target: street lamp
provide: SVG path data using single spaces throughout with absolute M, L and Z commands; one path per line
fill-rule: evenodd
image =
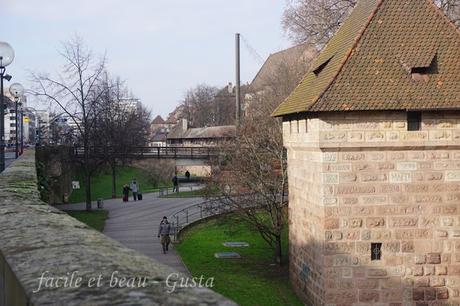
M 19 129 L 18 122 L 18 106 L 20 102 L 20 99 L 23 95 L 24 91 L 24 87 L 19 83 L 13 83 L 10 87 L 9 89 L 10 93 L 14 98 L 15 102 L 15 158 L 18 158 L 19 154 L 19 146 L 18 127 Z
M 24 102 L 21 102 L 20 105 L 20 123 L 21 137 L 20 144 L 21 142 L 20 151 L 20 155 L 24 154 L 23 153 L 24 143 Z
M 11 76 L 6 74 L 6 67 L 13 61 L 14 57 L 14 51 L 8 43 L 4 42 L 0 42 L 0 98 L 1 96 L 0 103 L 0 173 L 5 169 L 5 152 L 4 113 L 4 106 L 3 78 L 10 82 Z

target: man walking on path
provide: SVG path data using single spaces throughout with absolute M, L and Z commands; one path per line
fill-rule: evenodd
M 190 180 L 190 172 L 187 170 L 186 169 L 185 175 L 187 179 L 188 183 Z
M 178 181 L 178 179 L 177 174 L 175 174 L 172 180 L 173 184 L 173 192 L 179 192 Z
M 137 201 L 139 187 L 137 183 L 136 178 L 133 178 L 132 183 L 131 181 L 130 188 L 131 190 L 133 195 L 134 201 Z
M 163 219 L 160 224 L 158 234 L 158 238 L 162 237 L 161 238 L 160 242 L 161 242 L 163 250 L 164 255 L 165 254 L 167 253 L 170 242 L 170 234 L 171 226 L 166 216 L 164 216 Z

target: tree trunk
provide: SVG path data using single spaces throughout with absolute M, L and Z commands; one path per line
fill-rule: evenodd
M 85 191 L 86 205 L 86 209 L 87 211 L 91 211 L 92 207 L 91 206 L 91 176 L 88 170 L 86 170 L 85 173 Z
M 114 164 L 111 165 L 112 171 L 112 198 L 116 198 L 117 197 L 116 192 L 117 194 L 116 185 L 116 165 Z
M 85 136 L 84 145 L 84 162 L 85 182 L 85 190 L 86 210 L 91 212 L 91 172 L 89 168 L 89 162 L 90 158 L 89 145 L 87 138 Z
M 276 262 L 280 267 L 282 264 L 282 253 L 281 240 L 281 236 L 276 236 L 275 247 L 275 258 Z

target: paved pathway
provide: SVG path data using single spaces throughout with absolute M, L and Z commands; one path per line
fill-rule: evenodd
M 12 162 L 16 160 L 15 157 L 15 153 L 13 152 L 5 152 L 5 168 L 9 167 L 9 166 Z
M 109 210 L 109 217 L 106 222 L 104 230 L 104 234 L 118 241 L 126 246 L 154 259 L 162 263 L 170 266 L 183 273 L 189 274 L 187 269 L 174 249 L 174 245 L 170 245 L 170 249 L 167 254 L 163 254 L 160 242 L 157 236 L 158 226 L 163 217 L 172 215 L 175 212 L 189 206 L 202 202 L 203 198 L 158 198 L 158 193 L 153 194 L 144 194 L 144 200 L 134 202 L 131 197 L 129 202 L 126 203 L 119 199 L 104 200 L 104 209 Z M 56 207 L 63 210 L 82 210 L 86 208 L 84 203 L 59 205 Z M 93 202 L 93 209 L 97 205 Z

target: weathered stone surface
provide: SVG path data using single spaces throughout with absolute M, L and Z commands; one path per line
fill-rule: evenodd
M 62 305 L 224 305 L 236 305 L 232 302 L 206 288 L 178 288 L 170 293 L 165 280 L 170 276 L 169 283 L 178 282 L 185 276 L 142 255 L 124 247 L 115 241 L 40 201 L 37 189 L 34 152 L 29 150 L 0 175 L 0 251 L 0 267 L 6 262 L 6 267 L 14 273 L 14 278 L 8 278 L 7 286 L 22 288 L 14 293 L 10 290 L 2 291 L 4 287 L 0 287 L 0 299 L 11 299 L 11 294 L 22 296 L 29 303 L 35 305 L 49 305 L 58 302 Z M 33 293 L 38 288 L 41 275 L 46 271 L 48 276 L 63 277 L 76 270 L 83 281 L 81 287 L 71 286 L 64 288 L 49 288 Z M 145 286 L 123 287 L 116 286 L 111 288 L 109 283 L 115 271 L 118 278 L 146 278 Z M 88 280 L 101 275 L 101 287 L 89 287 Z M 0 283 L 5 282 L 5 275 L 0 273 Z
M 289 186 L 290 190 L 290 218 L 290 242 L 297 245 L 290 252 L 290 259 L 294 261 L 290 274 L 293 281 L 306 273 L 301 268 L 307 264 L 310 277 L 304 282 L 292 281 L 297 291 L 308 305 L 368 305 L 388 306 L 423 305 L 460 304 L 460 174 L 460 111 L 441 113 L 423 113 L 422 131 L 407 131 L 406 112 L 375 113 L 369 112 L 364 119 L 361 113 L 319 114 L 317 118 L 310 119 L 314 128 L 309 130 L 307 138 L 300 139 L 296 135 L 284 134 L 284 143 L 288 151 L 288 163 L 290 174 Z M 371 259 L 371 243 L 381 243 L 381 259 Z M 306 160 L 303 156 L 310 154 L 319 154 L 322 158 Z M 444 290 L 438 292 L 437 288 L 448 288 L 447 294 Z

